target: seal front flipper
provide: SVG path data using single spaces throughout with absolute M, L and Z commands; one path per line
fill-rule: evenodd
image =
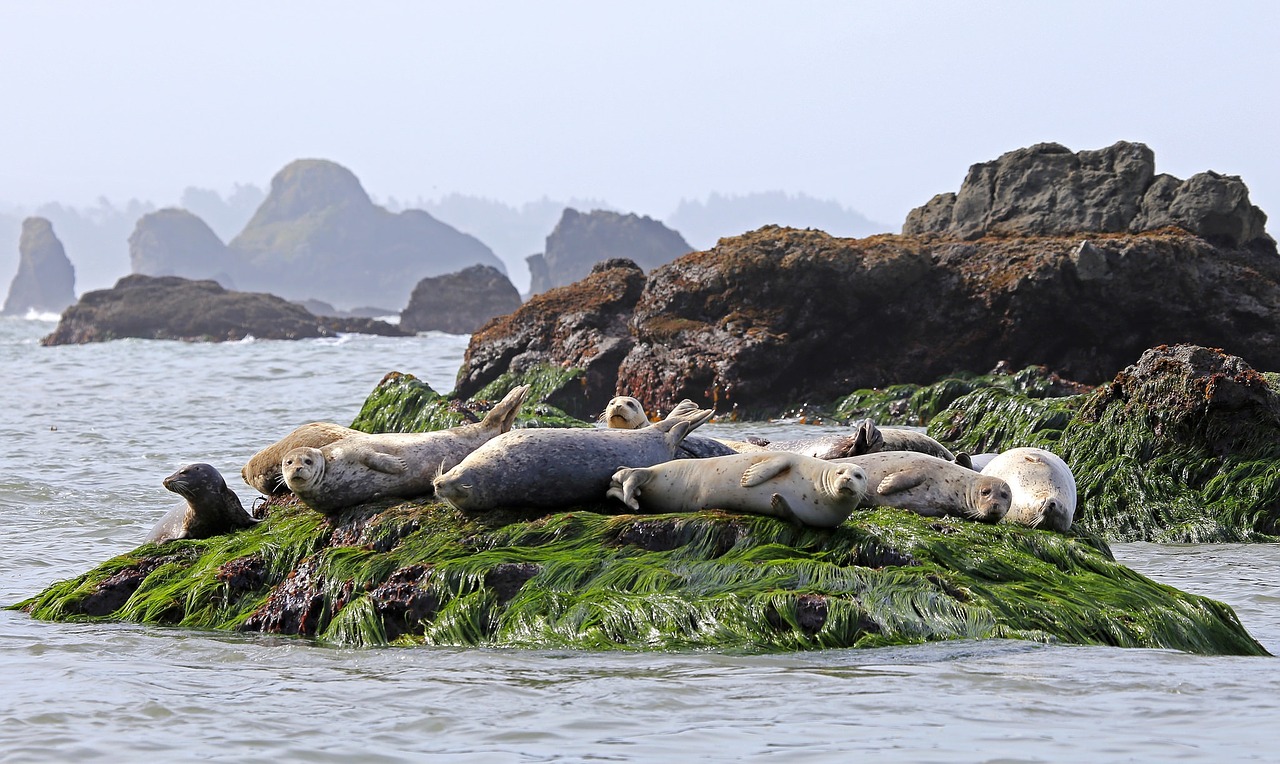
M 783 474 L 790 469 L 791 465 L 790 461 L 784 458 L 765 458 L 750 465 L 743 473 L 740 484 L 745 488 L 757 486 Z
M 922 484 L 928 479 L 928 475 L 923 471 L 911 469 L 896 472 L 885 477 L 878 485 L 876 490 L 879 495 L 885 496 L 895 493 L 909 490 Z
M 408 465 L 403 458 L 390 454 L 370 450 L 360 454 L 359 459 L 360 463 L 372 470 L 392 475 L 401 474 L 407 471 Z
M 777 517 L 788 520 L 794 524 L 800 525 L 804 525 L 792 509 L 784 497 L 780 494 L 774 493 L 771 497 L 771 507 L 773 512 Z

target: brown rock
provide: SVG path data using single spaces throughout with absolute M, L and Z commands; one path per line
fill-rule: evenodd
M 407 331 L 416 332 L 433 330 L 456 334 L 471 334 L 494 317 L 508 314 L 520 307 L 521 302 L 518 290 L 503 273 L 490 266 L 475 265 L 455 273 L 422 279 L 413 290 L 407 307 L 401 313 L 400 327 Z

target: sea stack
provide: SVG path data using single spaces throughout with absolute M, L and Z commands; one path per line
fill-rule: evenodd
M 50 221 L 42 217 L 30 217 L 24 220 L 19 243 L 20 258 L 18 271 L 11 284 L 1 315 L 24 315 L 30 311 L 59 313 L 75 302 L 74 287 L 74 268 L 66 255 L 64 247 L 54 233 Z

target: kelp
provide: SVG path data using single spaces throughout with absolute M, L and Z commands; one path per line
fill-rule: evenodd
M 54 620 L 108 620 L 297 635 L 340 646 L 415 645 L 644 650 L 711 649 L 754 652 L 911 644 L 950 639 L 1013 638 L 1076 644 L 1169 648 L 1207 654 L 1264 654 L 1227 606 L 1156 583 L 1113 561 L 1106 544 L 1093 534 L 1064 535 L 1012 526 L 990 526 L 887 509 L 860 511 L 837 529 L 806 528 L 768 517 L 706 511 L 690 514 L 612 515 L 595 506 L 543 516 L 510 510 L 469 516 L 437 502 L 388 502 L 355 508 L 331 522 L 291 500 L 276 500 L 263 524 L 229 536 L 140 547 L 18 605 L 35 617 Z M 102 589 L 116 582 L 117 606 L 104 611 Z M 132 591 L 118 591 L 121 580 L 132 581 Z

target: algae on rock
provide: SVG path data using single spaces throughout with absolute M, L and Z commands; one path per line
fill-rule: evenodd
M 542 517 L 510 510 L 469 516 L 438 503 L 390 501 L 354 508 L 330 523 L 289 498 L 274 502 L 264 523 L 234 535 L 138 548 L 18 605 L 39 619 L 112 620 L 306 636 L 328 643 L 604 649 L 719 649 L 757 651 L 896 645 L 951 639 L 1013 638 L 1081 644 L 1168 648 L 1207 654 L 1265 654 L 1226 605 L 1158 584 L 1113 561 L 1105 544 L 1085 536 L 928 518 L 889 509 L 860 512 L 836 530 L 805 528 L 767 517 L 710 512 L 662 515 L 609 515 L 592 506 Z

